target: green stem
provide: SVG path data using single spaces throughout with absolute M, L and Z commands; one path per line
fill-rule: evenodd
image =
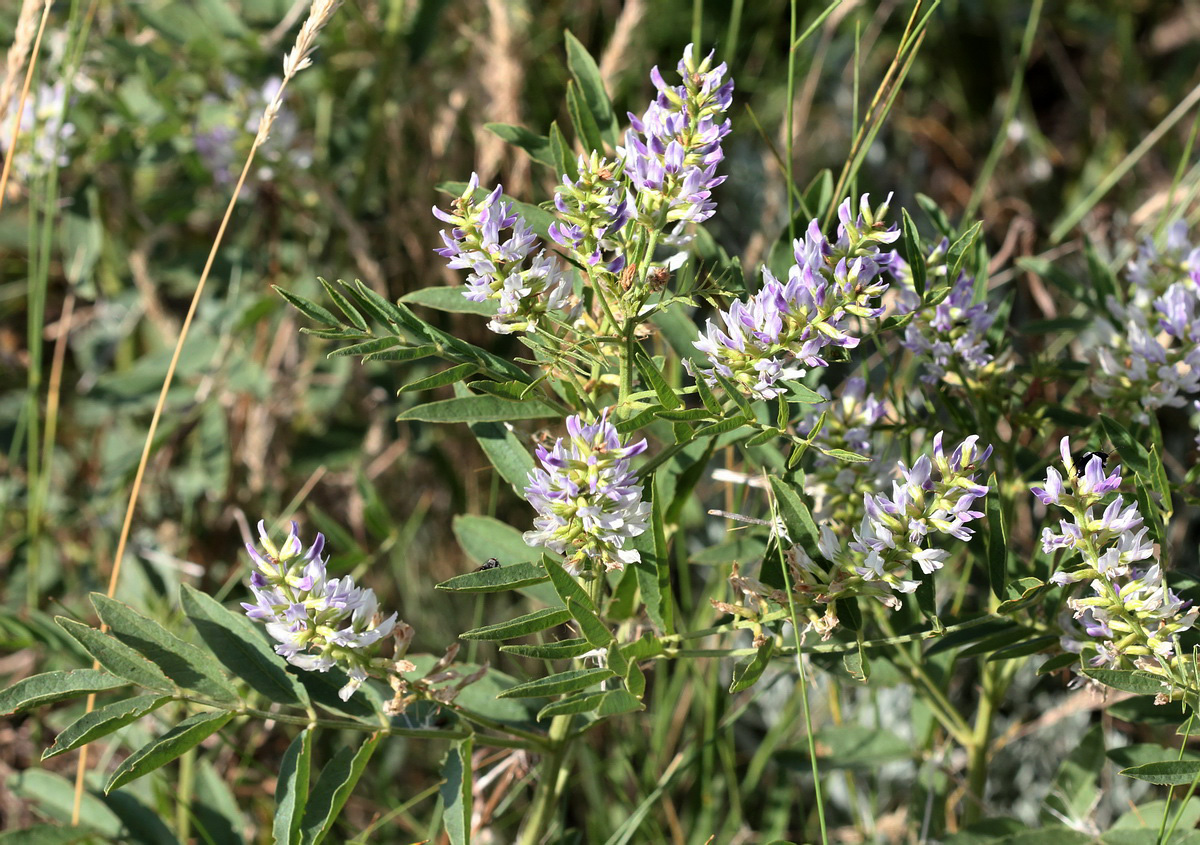
M 557 809 L 558 797 L 567 775 L 566 762 L 569 745 L 567 741 L 572 717 L 567 714 L 553 717 L 549 731 L 549 738 L 552 744 L 552 751 L 543 759 L 541 776 L 538 783 L 528 824 L 521 832 L 517 845 L 539 845 L 543 840 Z
M 992 735 L 993 721 L 997 706 L 1008 684 L 1008 670 L 985 661 L 982 665 L 982 691 L 980 703 L 968 747 L 968 792 L 963 814 L 963 825 L 970 825 L 982 818 L 989 762 L 989 753 Z

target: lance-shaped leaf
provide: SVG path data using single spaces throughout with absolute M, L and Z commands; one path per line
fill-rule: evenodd
M 607 668 L 592 668 L 566 671 L 508 688 L 496 697 L 501 698 L 529 698 L 546 697 L 574 692 L 588 688 L 602 681 L 615 676 L 615 672 Z
M 461 547 L 478 565 L 494 557 L 505 569 L 513 564 L 539 560 L 540 551 L 526 544 L 520 531 L 495 518 L 475 515 L 458 515 L 453 519 L 452 530 Z
M 581 42 L 569 30 L 564 32 L 569 70 L 582 96 L 583 102 L 591 116 L 601 139 L 611 147 L 615 148 L 617 135 L 617 122 L 613 107 L 605 90 L 598 66 Z M 592 144 L 593 149 L 602 150 L 599 144 Z
M 99 739 L 137 720 L 171 700 L 169 696 L 143 695 L 114 702 L 84 714 L 60 733 L 52 746 L 43 753 L 42 760 L 48 759 Z
M 1173 786 L 1182 785 L 1189 785 L 1200 776 L 1200 761 L 1192 760 L 1171 760 L 1148 763 L 1120 770 L 1120 774 L 1131 778 L 1145 781 L 1156 784 Z
M 316 845 L 326 837 L 361 776 L 370 758 L 379 744 L 382 734 L 377 733 L 366 739 L 356 752 L 348 747 L 341 748 L 332 760 L 322 770 L 307 802 L 301 825 L 301 842 L 305 845 Z
M 196 691 L 216 701 L 235 702 L 239 697 L 226 679 L 219 663 L 210 653 L 178 638 L 153 621 L 124 604 L 99 593 L 92 593 L 91 600 L 101 620 L 109 627 L 111 635 L 136 650 L 158 667 L 181 688 Z
M 245 681 L 252 688 L 273 702 L 307 707 L 309 700 L 304 689 L 295 678 L 286 671 L 284 660 L 272 651 L 264 641 L 258 628 L 246 617 L 228 609 L 209 596 L 185 584 L 181 587 L 180 599 L 185 613 L 196 628 L 201 638 L 230 672 Z
M 168 692 L 175 690 L 175 686 L 160 669 L 136 651 L 115 638 L 87 625 L 62 617 L 56 617 L 56 623 L 74 638 L 108 671 L 147 689 Z
M 444 829 L 452 845 L 469 845 L 471 830 L 472 798 L 472 741 L 470 737 L 451 745 L 441 771 L 443 781 L 440 791 L 443 807 L 442 817 Z
M 29 677 L 0 692 L 0 715 L 9 715 L 28 709 L 77 697 L 85 693 L 98 692 L 129 685 L 127 680 L 105 671 L 86 669 L 49 672 Z
M 595 607 L 591 599 L 575 577 L 568 574 L 558 562 L 545 554 L 542 561 L 543 567 L 549 576 L 555 590 L 566 606 L 571 600 L 587 610 L 594 611 Z
M 456 576 L 436 585 L 435 589 L 453 592 L 488 593 L 508 591 L 545 582 L 550 578 L 540 564 L 529 562 L 501 566 Z
M 194 747 L 221 728 L 233 718 L 234 713 L 226 711 L 211 711 L 192 715 L 158 738 L 148 743 L 121 763 L 105 785 L 104 791 L 108 793 L 169 763 Z
M 528 481 L 529 474 L 535 467 L 534 461 L 527 448 L 510 426 L 502 422 L 484 422 L 468 425 L 494 468 L 513 488 L 518 495 L 524 498 L 524 488 Z
M 535 161 L 550 167 L 555 168 L 555 159 L 551 149 L 551 143 L 549 138 L 538 134 L 524 127 L 503 123 L 484 123 L 484 128 L 496 135 L 507 143 L 522 149 Z
M 770 659 L 774 651 L 774 639 L 768 638 L 751 658 L 735 667 L 732 682 L 729 689 L 729 693 L 737 693 L 749 688 L 757 681 L 770 663 Z
M 503 622 L 470 630 L 459 635 L 461 639 L 495 641 L 514 638 L 549 629 L 565 622 L 571 618 L 568 609 L 561 608 L 546 608 Z
M 301 840 L 300 833 L 301 823 L 306 807 L 308 796 L 314 729 L 309 728 L 301 732 L 292 742 L 282 758 L 275 793 L 276 807 L 273 822 L 272 833 L 274 845 L 298 845 Z
M 544 644 L 516 644 L 500 646 L 499 651 L 525 657 L 544 659 L 569 659 L 581 656 L 594 648 L 585 638 L 572 638 L 565 640 Z
M 1096 668 L 1085 666 L 1081 669 L 1086 676 L 1104 685 L 1118 690 L 1145 695 L 1156 695 L 1164 692 L 1168 689 L 1167 682 L 1161 677 L 1141 670 L 1123 670 Z
M 397 391 L 398 395 L 411 392 L 418 392 L 456 383 L 476 372 L 478 368 L 474 363 L 464 363 L 446 369 L 432 375 L 401 386 Z
M 421 421 L 435 423 L 462 423 L 503 422 L 512 420 L 553 418 L 562 416 L 558 410 L 544 402 L 534 399 L 517 402 L 490 395 L 474 395 L 431 402 L 406 410 L 397 417 L 397 421 Z

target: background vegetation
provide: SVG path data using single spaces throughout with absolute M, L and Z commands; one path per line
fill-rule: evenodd
M 416 650 L 440 652 L 463 630 L 506 609 L 432 591 L 433 584 L 479 565 L 493 553 L 473 546 L 457 514 L 487 514 L 524 529 L 532 513 L 492 472 L 466 431 L 393 422 L 399 412 L 432 396 L 395 391 L 428 371 L 327 357 L 327 344 L 299 333 L 300 320 L 270 289 L 275 283 L 319 300 L 317 277 L 360 279 L 388 298 L 455 281 L 437 255 L 436 185 L 478 171 L 483 182 L 503 181 L 507 194 L 534 200 L 550 195 L 554 175 L 483 128 L 488 121 L 526 125 L 540 132 L 565 117 L 565 28 L 595 54 L 618 111 L 640 111 L 651 94 L 646 69 L 673 66 L 687 41 L 715 46 L 737 84 L 718 214 L 706 227 L 714 242 L 748 266 L 763 259 L 789 220 L 782 151 L 791 148 L 794 178 L 802 188 L 826 166 L 837 173 L 852 147 L 855 128 L 895 53 L 912 3 L 841 3 L 790 56 L 787 2 L 421 2 L 350 0 L 324 34 L 316 64 L 289 89 L 285 114 L 240 201 L 172 390 L 142 495 L 118 597 L 168 622 L 181 581 L 228 599 L 241 597 L 249 522 L 292 516 L 329 537 L 333 569 L 360 577 L 417 629 Z M 80 665 L 53 615 L 91 617 L 87 593 L 105 589 L 132 476 L 171 348 L 245 151 L 268 84 L 308 4 L 273 0 L 86 3 L 54 3 L 34 85 L 43 104 L 77 61 L 62 131 L 51 116 L 23 140 L 58 138 L 58 156 L 17 162 L 0 222 L 0 675 L 5 684 L 36 671 Z M 1185 193 L 1197 185 L 1191 112 L 1149 145 L 1142 144 L 1200 82 L 1200 6 L 1189 2 L 943 2 L 935 10 L 913 65 L 857 176 L 857 188 L 917 209 L 916 193 L 930 195 L 951 219 L 978 218 L 997 275 L 1016 281 L 1015 309 L 1033 320 L 1061 317 L 1047 259 L 1082 268 L 1085 237 L 1116 265 L 1158 221 L 1174 183 Z M 742 695 L 727 695 L 729 665 L 712 660 L 654 693 L 653 719 L 610 722 L 578 764 L 569 817 L 585 842 L 598 830 L 624 830 L 625 841 L 756 842 L 805 837 L 813 801 L 793 675 L 783 671 Z M 878 670 L 869 688 L 819 672 L 815 699 L 836 835 L 847 841 L 904 841 L 954 833 L 962 761 L 937 758 L 945 742 L 909 690 Z M 1064 693 L 1064 678 L 1021 678 L 1000 711 L 988 806 L 1029 825 L 1072 807 L 1107 827 L 1146 787 L 1113 779 L 1113 763 L 1078 757 L 1059 767 L 1090 729 L 1113 747 L 1147 741 L 1154 728 L 1083 693 Z M 144 826 L 140 839 L 260 840 L 269 827 L 270 795 L 289 731 L 249 724 L 218 746 L 133 786 L 126 805 L 88 804 L 100 824 Z M 392 843 L 431 836 L 442 749 L 398 740 L 384 746 L 348 806 L 339 835 Z M 66 708 L 0 723 L 0 816 L 6 829 L 69 814 L 73 755 L 39 764 L 41 750 L 76 711 Z M 498 842 L 514 827 L 526 800 L 517 763 L 484 802 Z M 682 574 L 685 617 L 705 621 L 725 570 L 699 561 Z M 441 327 L 506 356 L 519 348 L 470 315 L 438 315 Z M 525 664 L 472 645 L 469 655 L 520 675 Z M 1197 561 L 1185 520 L 1177 520 L 1179 561 L 1194 571 Z M 98 772 L 113 766 L 126 749 L 114 741 L 92 756 Z M 0 12 L 0 43 L 12 42 L 17 3 Z M 825 9 L 800 3 L 801 31 Z M 789 145 L 782 129 L 791 108 L 796 129 Z

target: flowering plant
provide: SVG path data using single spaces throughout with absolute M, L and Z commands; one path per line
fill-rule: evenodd
M 489 514 L 459 514 L 451 528 L 473 565 L 439 583 L 457 639 L 422 653 L 408 620 L 430 599 L 419 576 L 389 598 L 374 556 L 349 561 L 328 555 L 362 539 L 322 516 L 320 534 L 293 521 L 281 541 L 265 518 L 246 546 L 237 610 L 186 584 L 178 602 L 190 625 L 178 633 L 106 595 L 92 597 L 100 628 L 60 617 L 62 634 L 96 660 L 94 668 L 33 675 L 0 692 L 0 713 L 91 695 L 86 712 L 62 730 L 47 757 L 80 748 L 154 714 L 165 726 L 114 767 L 104 789 L 120 788 L 247 723 L 281 725 L 292 734 L 277 773 L 273 841 L 307 843 L 326 838 L 377 750 L 395 736 L 445 747 L 435 817 L 449 841 L 558 842 L 595 834 L 631 842 L 642 817 L 579 834 L 571 792 L 609 738 L 691 698 L 689 673 L 711 675 L 703 743 L 753 707 L 771 739 L 803 723 L 794 748 L 807 767 L 802 794 L 818 810 L 787 828 L 806 840 L 831 837 L 823 813 L 844 798 L 827 775 L 838 731 L 815 730 L 808 695 L 825 684 L 835 709 L 877 670 L 905 682 L 938 751 L 905 757 L 915 774 L 932 759 L 944 817 L 938 835 L 980 820 L 999 788 L 987 770 L 1004 697 L 1042 672 L 1047 684 L 1108 686 L 1193 712 L 1199 699 L 1193 582 L 1182 574 L 1178 507 L 1190 506 L 1196 474 L 1170 453 L 1182 441 L 1167 415 L 1200 394 L 1200 271 L 1184 225 L 1145 245 L 1124 274 L 1067 284 L 1080 344 L 1037 344 L 1015 329 L 1013 273 L 997 284 L 978 222 L 952 223 L 924 200 L 929 242 L 895 193 L 873 205 L 855 154 L 837 181 L 828 172 L 804 193 L 759 266 L 747 273 L 703 227 L 724 207 L 738 99 L 728 65 L 691 44 L 671 72 L 650 70 L 653 99 L 622 127 L 593 58 L 568 35 L 570 131 L 497 127 L 554 176 L 535 205 L 480 177 L 440 185 L 440 243 L 428 243 L 452 284 L 422 287 L 395 301 L 368 283 L 321 282 L 326 304 L 278 289 L 336 357 L 395 365 L 403 376 L 397 421 L 415 444 L 461 429 L 489 462 Z M 774 752 L 719 761 L 699 744 L 680 754 L 751 793 Z M 1200 776 L 1200 764 L 1177 759 L 1177 768 L 1133 771 L 1130 777 L 1178 786 Z M 283 148 L 295 137 L 271 85 L 268 110 Z M 196 137 L 196 147 L 221 182 L 228 162 L 204 154 L 221 139 Z M 616 777 L 586 781 L 591 797 L 622 792 Z M 317 734 L 339 737 L 329 760 L 312 753 Z M 663 716 L 649 732 L 669 738 L 686 732 Z M 292 69 L 307 62 L 311 46 L 288 57 Z M 671 785 L 671 769 L 651 789 L 659 796 Z M 955 665 L 971 673 L 971 685 L 955 682 Z M 797 693 L 778 703 L 781 677 Z

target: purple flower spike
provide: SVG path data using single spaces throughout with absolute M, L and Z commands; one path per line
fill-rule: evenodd
M 525 492 L 528 500 L 539 513 L 534 522 L 534 530 L 524 533 L 526 543 L 567 555 L 567 569 L 578 574 L 586 561 L 602 564 L 606 570 L 623 569 L 624 565 L 640 562 L 637 550 L 626 548 L 627 541 L 646 530 L 650 506 L 642 501 L 642 488 L 630 466 L 630 459 L 647 449 L 645 439 L 624 446 L 605 409 L 597 422 L 586 425 L 578 415 L 566 419 L 567 438 L 559 438 L 552 447 L 539 446 L 536 451 L 541 466 L 531 471 Z
M 394 631 L 398 620 L 395 613 L 385 619 L 378 611 L 378 603 L 372 589 L 357 587 L 351 577 L 327 579 L 325 559 L 321 557 L 325 538 L 319 533 L 315 542 L 305 551 L 295 522 L 291 523 L 289 534 L 283 544 L 277 547 L 270 541 L 265 523 L 259 522 L 260 543 L 265 555 L 248 545 L 248 549 L 259 570 L 251 574 L 250 589 L 256 601 L 242 604 L 249 618 L 266 623 L 266 630 L 278 643 L 274 649 L 290 663 L 306 670 L 324 672 L 339 664 L 348 671 L 350 681 L 338 692 L 342 700 L 347 700 L 367 677 L 366 669 L 371 663 L 370 648 Z

